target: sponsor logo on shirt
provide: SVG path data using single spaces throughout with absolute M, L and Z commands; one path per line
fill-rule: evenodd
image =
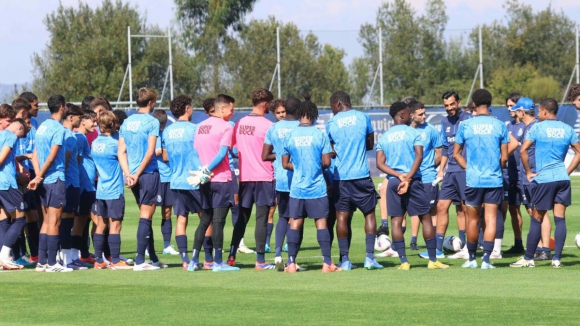
M 244 135 L 253 136 L 256 128 L 255 126 L 240 125 L 238 131 L 239 129 L 238 133 L 241 135 Z
M 424 132 L 422 132 L 421 135 L 422 140 L 425 140 L 426 138 L 426 133 Z
M 452 137 L 447 137 L 447 142 L 451 144 L 455 142 L 455 138 L 454 136 Z
M 212 126 L 210 125 L 203 125 L 198 128 L 198 134 L 210 134 L 210 133 Z
M 183 137 L 184 133 L 184 129 L 182 128 L 180 129 L 174 129 L 168 130 L 168 138 L 171 139 L 179 139 Z
M 338 119 L 337 120 L 338 127 L 340 128 L 348 126 L 352 126 L 356 125 L 356 116 L 348 116 L 350 117 L 346 117 Z
M 523 134 L 523 129 L 519 129 L 517 135 L 521 137 Z
M 103 153 L 105 152 L 106 144 L 102 143 L 93 143 L 92 147 L 94 152 L 97 153 Z
M 278 137 L 281 138 L 285 138 L 285 137 L 288 133 L 292 131 L 292 129 L 286 128 L 282 128 L 278 129 Z
M 398 142 L 404 140 L 404 139 L 406 132 L 407 131 L 401 131 L 397 132 L 389 133 L 387 139 L 388 142 Z
M 553 138 L 560 139 L 564 138 L 565 132 L 566 131 L 562 128 L 548 128 L 546 129 L 547 133 L 547 137 L 549 138 Z
M 449 126 L 446 128 L 446 132 L 450 132 L 450 127 Z
M 296 147 L 306 147 L 311 146 L 311 145 L 313 138 L 312 136 L 297 136 L 299 137 L 294 137 L 294 142 Z
M 141 123 L 141 121 L 126 121 L 127 125 L 126 129 L 129 131 L 138 131 Z
M 47 128 L 47 127 L 43 125 L 41 126 L 37 129 L 37 135 L 42 135 L 46 132 Z
M 473 130 L 474 134 L 479 135 L 492 135 L 493 125 L 489 124 L 476 124 L 474 125 L 473 126 Z

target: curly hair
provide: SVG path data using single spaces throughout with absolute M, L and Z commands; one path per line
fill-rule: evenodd
M 568 95 L 568 99 L 571 103 L 572 102 L 579 96 L 580 96 L 580 84 L 574 84 L 572 85 L 571 86 Z
M 192 105 L 192 98 L 186 95 L 182 94 L 177 96 L 171 101 L 170 106 L 170 110 L 174 117 L 178 119 L 180 117 L 184 115 L 186 110 L 186 107 Z
M 305 97 L 305 101 L 302 102 L 298 108 L 296 114 L 299 118 L 305 117 L 312 121 L 316 120 L 319 116 L 317 107 L 314 103 L 310 101 L 311 96 L 312 95 L 308 94 Z

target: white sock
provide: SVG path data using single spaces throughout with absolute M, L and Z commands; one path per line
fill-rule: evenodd
M 239 248 L 240 247 L 245 246 L 243 237 L 240 242 Z
M 63 263 L 65 267 L 72 262 L 71 260 L 71 256 L 70 249 L 62 249 Z
M 5 260 L 9 260 L 10 258 L 11 248 L 7 246 L 2 246 L 2 249 L 0 251 L 0 259 Z
M 71 260 L 74 261 L 74 260 L 78 260 L 80 257 L 80 250 L 76 249 L 70 249 Z
M 503 239 L 495 239 L 494 243 L 494 247 L 492 252 L 497 253 L 501 253 L 501 250 Z

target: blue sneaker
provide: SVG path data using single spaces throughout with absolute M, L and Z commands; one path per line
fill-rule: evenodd
M 487 270 L 488 269 L 495 269 L 495 265 L 494 267 L 491 263 L 487 263 L 483 261 L 481 265 L 481 269 Z
M 441 251 L 437 250 L 436 253 L 436 259 L 444 259 L 445 257 L 444 253 Z M 426 259 L 429 259 L 428 252 L 426 251 L 419 253 L 419 257 Z
M 477 261 L 475 260 L 469 261 L 469 260 L 462 264 L 462 268 L 477 268 L 478 266 Z
M 353 267 L 353 266 L 350 261 L 344 261 L 346 262 L 342 262 L 340 268 L 344 270 L 342 271 L 349 271 L 354 268 Z
M 283 247 L 283 252 L 288 252 L 288 244 L 286 243 Z
M 381 269 L 385 268 L 381 265 L 375 260 L 367 257 L 366 259 L 365 257 L 364 268 L 365 268 L 369 270 L 374 269 Z
M 230 266 L 223 262 L 220 264 L 214 263 L 211 269 L 212 269 L 213 272 L 219 272 L 234 271 L 238 271 L 241 269 L 238 267 L 234 267 Z
M 195 261 L 190 261 L 189 265 L 188 263 L 187 271 L 190 272 L 199 271 L 200 269 L 199 264 L 194 262 Z
M 35 266 L 35 264 L 31 263 L 22 257 L 21 257 L 14 261 L 15 264 L 21 265 L 25 267 Z
M 265 253 L 271 253 L 271 249 L 269 245 L 267 243 L 265 246 Z
M 79 259 L 75 260 L 74 260 L 69 264 L 65 267 L 72 269 L 73 270 L 87 270 L 88 268 L 82 265 L 82 264 Z

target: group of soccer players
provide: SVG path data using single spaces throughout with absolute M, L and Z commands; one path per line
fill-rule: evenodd
M 375 136 L 368 114 L 353 109 L 348 94 L 338 90 L 329 98 L 333 115 L 323 131 L 316 127 L 318 108 L 306 95 L 304 102 L 294 97 L 275 100 L 271 92 L 261 88 L 251 93 L 253 108 L 250 114 L 233 124 L 235 99 L 222 93 L 202 103 L 208 118 L 197 125 L 190 122 L 194 111 L 191 97 L 180 95 L 171 100 L 170 110 L 176 121 L 167 126 L 167 112 L 155 109 L 158 93 L 145 87 L 137 93 L 138 112 L 128 117 L 122 110 L 112 111 L 107 99 L 86 97 L 82 108 L 66 102 L 62 95 L 51 96 L 47 102 L 51 117 L 38 126 L 34 118 L 38 113 L 38 97 L 27 91 L 11 104 L 0 104 L 0 266 L 7 271 L 35 265 L 38 272 L 67 272 L 89 268 L 146 271 L 169 267 L 156 255 L 152 222 L 157 206 L 161 206 L 164 254 L 180 254 L 183 270 L 237 271 L 236 256 L 242 246 L 247 224 L 255 204 L 256 270 L 277 270 L 293 273 L 303 269 L 296 262 L 302 241 L 305 217 L 313 219 L 323 259 L 322 272 L 347 271 L 357 267 L 349 261 L 353 212 L 360 209 L 365 221 L 365 269 L 383 269 L 373 256 L 376 234 L 390 233 L 387 215 L 391 216 L 392 248 L 376 257 L 400 257 L 400 270 L 410 270 L 405 244 L 406 214 L 412 218 L 411 250 L 418 250 L 417 235 L 421 223 L 427 251 L 418 255 L 428 259 L 428 269 L 446 269 L 442 247 L 449 220 L 448 208 L 455 203 L 460 240 L 466 245 L 448 259 L 465 259 L 464 268 L 477 268 L 476 253 L 479 245 L 483 250 L 481 269 L 495 268 L 489 259 L 500 259 L 505 217 L 510 210 L 516 243 L 507 253 L 526 253 L 512 267 L 534 267 L 534 260 L 552 260 L 552 267 L 558 267 L 566 236 L 565 209 L 571 204 L 570 173 L 580 164 L 580 155 L 575 155 L 568 168 L 563 162 L 569 148 L 580 154 L 580 143 L 572 128 L 556 119 L 559 104 L 553 99 L 542 100 L 536 113 L 533 101 L 515 92 L 505 100 L 514 120 L 507 125 L 491 115 L 492 95 L 485 89 L 475 90 L 468 110 L 462 110 L 459 95 L 452 90 L 441 95 L 448 116 L 443 119 L 440 130 L 426 122 L 425 105 L 409 97 L 394 103 L 388 108 L 394 125 L 381 136 L 376 146 L 376 167 L 386 174 L 379 197 L 370 175 L 366 151 L 375 149 Z M 139 209 L 135 262 L 120 255 L 121 231 L 125 213 L 124 185 L 132 190 Z M 525 249 L 522 238 L 520 205 L 524 203 L 532 219 Z M 277 205 L 279 219 L 275 227 L 275 264 L 266 262 L 273 227 L 272 215 Z M 199 215 L 190 260 L 187 230 L 189 213 Z M 234 228 L 229 248 L 224 247 L 224 229 L 230 209 Z M 552 209 L 555 222 L 555 249 L 553 257 L 549 248 L 551 225 L 546 213 Z M 580 85 L 573 85 L 569 99 L 580 110 Z M 339 251 L 337 265 L 331 258 L 332 243 L 336 237 Z M 381 200 L 381 225 L 377 230 L 375 208 Z M 172 211 L 176 217 L 175 239 L 177 251 L 170 244 L 173 231 Z M 271 110 L 279 121 L 273 123 L 265 117 Z M 286 239 L 288 255 L 286 263 L 282 258 Z M 88 252 L 89 237 L 93 242 L 94 255 Z M 204 247 L 204 261 L 198 256 Z

